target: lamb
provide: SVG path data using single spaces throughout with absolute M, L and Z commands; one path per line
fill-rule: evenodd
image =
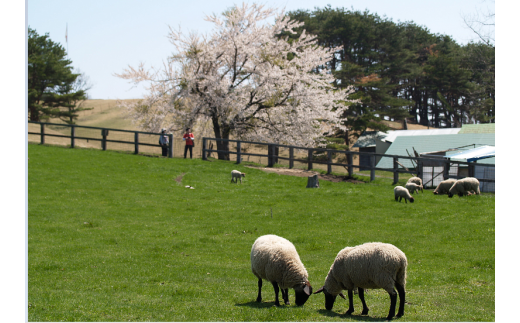
M 414 183 L 410 182 L 405 184 L 405 188 L 409 191 L 410 194 L 412 194 L 416 192 L 418 193 L 419 190 L 423 191 L 423 187 L 422 185 L 418 185 Z
M 456 179 L 449 179 L 442 181 L 436 188 L 433 193 L 436 195 L 438 195 L 447 194 L 452 185 L 456 182 Z
M 241 173 L 241 172 L 236 170 L 232 170 L 231 173 L 231 182 L 239 183 L 238 182 L 239 179 L 240 181 L 241 184 L 242 182 L 242 177 L 245 177 L 245 173 Z
M 414 183 L 418 185 L 423 185 L 422 180 L 420 177 L 412 177 L 408 179 L 407 183 Z
M 478 195 L 480 194 L 480 190 L 479 186 L 480 186 L 479 180 L 473 177 L 467 177 L 456 181 L 449 190 L 448 195 L 449 198 L 452 198 L 456 193 L 460 196 L 466 195 L 470 195 L 472 194 L 467 194 L 471 191 Z
M 260 237 L 254 242 L 251 252 L 251 268 L 253 273 L 258 279 L 258 293 L 257 302 L 261 302 L 262 278 L 270 281 L 274 288 L 275 294 L 275 306 L 280 306 L 278 295 L 280 287 L 283 299 L 286 305 L 289 305 L 288 288 L 293 288 L 295 291 L 295 301 L 296 305 L 300 306 L 304 304 L 312 293 L 312 288 L 308 279 L 308 274 L 293 244 L 284 238 L 274 235 L 265 235 Z
M 408 199 L 412 204 L 414 202 L 414 198 L 411 196 L 409 190 L 402 186 L 396 186 L 394 189 L 394 193 L 395 201 L 397 201 L 402 202 L 400 201 L 404 198 L 405 200 L 405 202 L 406 204 Z
M 346 314 L 350 315 L 354 311 L 353 302 L 353 291 L 356 287 L 363 306 L 362 315 L 367 315 L 369 310 L 365 302 L 364 295 L 364 289 L 383 289 L 387 291 L 390 296 L 391 303 L 389 312 L 386 319 L 390 320 L 394 317 L 397 298 L 397 294 L 394 288 L 396 286 L 400 301 L 397 317 L 404 316 L 405 292 L 407 259 L 404 253 L 392 244 L 373 242 L 353 247 L 347 247 L 341 250 L 337 255 L 333 263 L 325 280 L 325 284 L 313 294 L 323 292 L 325 296 L 325 306 L 327 310 L 332 310 L 337 295 L 345 298 L 341 291 L 347 288 L 349 301 L 349 307 Z

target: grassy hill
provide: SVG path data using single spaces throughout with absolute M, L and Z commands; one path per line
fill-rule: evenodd
M 250 269 L 249 253 L 254 240 L 263 234 L 275 234 L 285 237 L 294 243 L 307 270 L 314 290 L 320 288 L 337 252 L 343 248 L 373 241 L 392 243 L 405 252 L 408 258 L 407 303 L 404 316 L 394 321 L 495 321 L 495 194 L 461 197 L 434 196 L 430 190 L 416 196 L 416 203 L 394 202 L 391 180 L 378 178 L 375 182 L 363 184 L 320 182 L 320 189 L 306 189 L 306 178 L 266 173 L 229 162 L 157 158 L 91 149 L 73 149 L 29 144 L 28 179 L 28 256 L 28 320 L 34 321 L 383 321 L 390 305 L 388 294 L 381 290 L 369 290 L 365 297 L 370 310 L 369 316 L 360 316 L 361 303 L 355 295 L 355 313 L 351 316 L 344 315 L 349 303 L 338 298 L 332 311 L 325 310 L 323 294 L 312 295 L 303 307 L 294 307 L 294 291 L 289 292 L 290 306 L 273 307 L 274 293 L 271 284 L 264 282 L 262 303 L 256 303 L 257 281 Z M 248 173 L 242 184 L 230 184 L 230 173 L 233 168 Z

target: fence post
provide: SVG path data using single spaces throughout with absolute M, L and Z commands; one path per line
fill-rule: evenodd
M 291 147 L 289 149 L 289 169 L 292 169 L 294 165 L 294 149 L 295 148 Z
M 40 126 L 41 129 L 40 130 L 41 144 L 43 145 L 45 142 L 45 124 L 43 123 L 41 123 Z
M 394 178 L 393 185 L 397 184 L 399 179 L 398 166 L 398 159 L 397 157 L 393 157 L 393 166 Z
M 241 142 L 239 141 L 237 141 L 237 164 L 240 164 L 241 162 Z
M 331 150 L 327 150 L 327 155 L 328 159 L 327 166 L 327 174 L 330 174 L 332 171 L 332 164 L 331 166 L 332 160 L 332 152 Z
M 207 138 L 205 137 L 203 137 L 202 146 L 202 160 L 207 160 L 207 151 L 206 153 L 207 145 L 206 147 L 207 143 Z
M 475 177 L 475 163 L 477 162 L 472 162 L 468 163 L 468 177 Z
M 139 133 L 136 131 L 134 134 L 134 147 L 135 145 L 134 150 L 135 150 L 134 153 L 137 154 L 139 153 Z
M 417 177 L 421 178 L 422 181 L 423 179 L 423 162 L 421 160 L 417 160 Z
M 106 136 L 107 138 L 106 129 L 102 129 L 102 150 L 104 150 L 105 151 L 107 147 Z
M 268 167 L 272 167 L 273 165 L 273 156 L 272 147 L 274 147 L 270 144 L 268 144 Z
M 168 134 L 169 141 L 168 152 L 168 158 L 173 158 L 173 134 Z
M 312 158 L 313 149 L 308 149 L 308 170 L 312 170 L 313 167 Z
M 446 180 L 449 178 L 450 161 L 451 160 L 446 160 L 445 163 L 443 173 L 443 179 Z
M 352 177 L 353 175 L 353 161 L 352 154 L 349 150 L 349 152 L 347 152 L 347 156 L 348 170 L 349 176 Z
M 375 157 L 376 156 L 372 155 L 370 157 L 370 168 L 371 170 L 370 181 L 374 181 L 375 179 Z
M 71 127 L 71 148 L 74 148 L 75 146 L 75 127 L 73 124 Z

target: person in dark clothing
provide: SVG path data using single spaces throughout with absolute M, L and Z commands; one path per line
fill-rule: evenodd
M 159 140 L 159 144 L 161 145 L 162 151 L 162 156 L 164 156 L 166 157 L 168 153 L 169 140 L 167 135 L 166 134 L 166 129 L 163 128 L 161 131 L 160 139 Z

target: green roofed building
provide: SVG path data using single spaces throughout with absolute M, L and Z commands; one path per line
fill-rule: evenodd
M 394 141 L 385 153 L 391 155 L 408 156 L 410 154 L 414 157 L 414 149 L 421 155 L 428 153 L 435 153 L 442 156 L 446 155 L 445 151 L 450 150 L 448 154 L 459 152 L 485 145 L 491 146 L 495 146 L 495 133 L 463 133 L 459 132 L 458 134 L 453 134 L 429 136 L 404 136 L 396 137 Z M 388 157 L 383 157 L 376 166 L 378 168 L 393 168 L 393 159 Z M 401 159 L 399 160 L 406 168 L 416 168 L 409 159 Z M 490 164 L 495 164 L 495 157 L 476 161 L 477 163 Z

